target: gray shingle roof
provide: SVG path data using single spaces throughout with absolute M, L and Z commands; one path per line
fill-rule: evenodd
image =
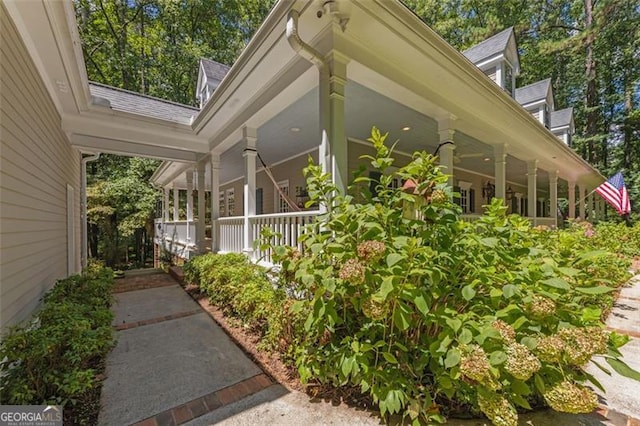
M 561 110 L 556 111 L 552 111 L 550 115 L 550 125 L 551 129 L 557 128 L 559 127 L 570 126 L 572 121 L 573 113 L 573 108 L 569 107 Z
M 549 92 L 551 84 L 551 79 L 550 78 L 519 88 L 515 89 L 515 97 L 516 101 L 522 105 L 524 105 L 541 100 L 546 99 L 547 95 Z
M 505 51 L 507 47 L 510 37 L 513 33 L 513 27 L 510 27 L 481 42 L 464 51 L 463 53 L 472 63 L 477 64 L 483 60 Z
M 212 60 L 204 58 L 201 58 L 201 61 L 207 80 L 214 80 L 221 81 L 227 73 L 231 67 Z
M 89 82 L 91 96 L 105 99 L 109 101 L 112 109 L 185 124 L 190 124 L 192 116 L 196 116 L 199 111 L 197 108 L 125 90 L 93 82 Z

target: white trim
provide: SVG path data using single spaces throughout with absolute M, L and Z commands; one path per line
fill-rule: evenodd
M 75 191 L 74 187 L 67 183 L 66 188 L 67 214 L 67 275 L 71 275 L 77 273 L 76 258 L 76 243 L 75 238 L 76 234 L 75 225 Z

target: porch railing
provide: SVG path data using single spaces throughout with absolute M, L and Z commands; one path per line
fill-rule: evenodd
M 243 251 L 244 227 L 244 217 L 240 216 L 234 216 L 232 217 L 223 217 L 218 219 L 219 232 L 220 238 L 219 247 L 221 252 L 237 252 L 239 253 Z
M 190 258 L 191 253 L 197 251 L 196 240 L 196 227 L 197 221 L 165 221 L 162 219 L 155 219 L 155 242 L 170 253 L 186 259 Z
M 250 247 L 244 247 L 245 218 L 243 216 L 227 217 L 218 219 L 221 252 L 252 252 L 253 259 L 271 263 L 273 254 L 268 250 L 253 249 L 253 241 L 260 238 L 263 228 L 268 228 L 282 236 L 276 243 L 282 245 L 302 248 L 299 238 L 303 233 L 304 226 L 312 222 L 314 218 L 320 211 L 305 211 L 297 212 L 249 216 L 249 235 Z

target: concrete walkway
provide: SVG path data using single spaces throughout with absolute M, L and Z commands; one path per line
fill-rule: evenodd
M 135 424 L 150 426 L 183 424 L 196 425 L 220 424 L 225 425 L 378 425 L 382 423 L 375 414 L 323 401 L 313 401 L 301 392 L 290 392 L 270 379 L 168 275 L 156 273 L 129 277 L 118 281 L 114 309 L 118 343 L 107 359 L 106 377 L 102 391 L 102 409 L 99 420 L 101 425 L 118 425 Z M 615 372 L 610 376 L 591 366 L 589 370 L 608 389 L 602 400 L 605 405 L 599 412 L 587 415 L 569 415 L 548 410 L 520 416 L 520 424 L 542 426 L 580 425 L 589 426 L 640 426 L 640 383 L 621 377 Z M 626 363 L 640 371 L 640 276 L 636 276 L 629 287 L 624 288 L 608 322 L 608 327 L 633 336 L 631 342 L 623 348 Z M 481 420 L 463 421 L 452 419 L 446 424 L 462 426 L 477 426 L 489 424 Z

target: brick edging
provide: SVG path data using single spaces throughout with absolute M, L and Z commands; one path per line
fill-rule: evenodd
M 164 411 L 134 424 L 135 426 L 179 425 L 238 401 L 267 388 L 274 384 L 266 374 L 262 373 L 257 375 L 200 397 Z
M 619 412 L 615 410 L 612 410 L 607 407 L 601 404 L 595 412 L 614 424 L 620 426 L 640 426 L 640 419 Z
M 170 315 L 143 320 L 135 322 L 120 324 L 114 326 L 115 330 L 119 331 L 126 330 L 138 327 L 162 322 L 182 318 L 198 314 L 204 311 L 200 308 L 194 310 L 182 312 Z
M 134 291 L 150 289 L 157 288 L 173 286 L 180 285 L 176 282 L 170 282 L 161 282 L 149 284 L 147 283 L 130 283 L 132 284 L 124 283 L 116 283 L 112 291 L 112 294 L 117 294 L 129 292 Z

